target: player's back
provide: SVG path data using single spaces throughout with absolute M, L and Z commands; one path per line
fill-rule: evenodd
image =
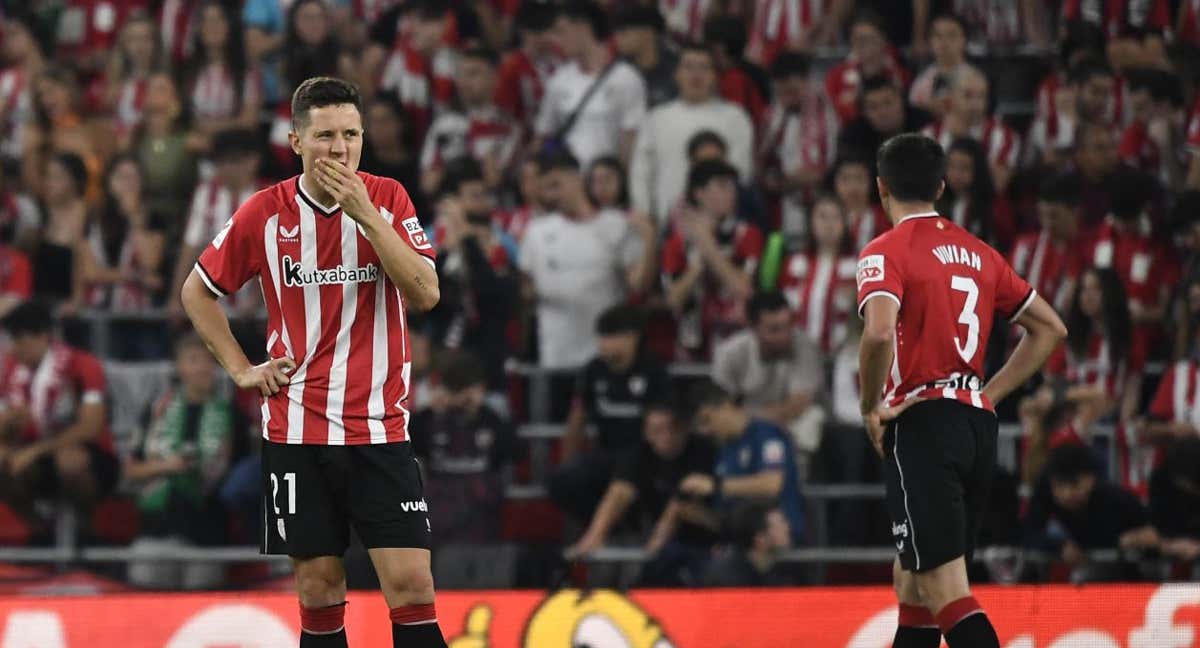
M 988 410 L 993 406 L 982 397 L 983 360 L 993 325 L 993 312 L 1012 319 L 1032 300 L 1033 292 L 1014 272 L 999 253 L 963 229 L 934 213 L 906 216 L 893 229 L 874 240 L 861 252 L 858 275 L 860 311 L 870 298 L 882 295 L 894 298 L 900 305 L 896 329 L 896 351 L 885 398 L 892 405 L 908 397 L 951 398 Z

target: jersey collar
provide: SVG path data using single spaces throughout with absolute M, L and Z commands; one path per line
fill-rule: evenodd
M 909 220 L 914 219 L 930 217 L 938 217 L 941 215 L 934 211 L 929 212 L 925 212 L 912 214 L 905 216 L 899 220 L 896 224 L 897 226 Z
M 296 178 L 297 194 L 317 213 L 327 216 L 331 216 L 337 212 L 340 208 L 340 204 L 336 203 L 328 207 L 322 205 L 311 196 L 306 191 L 301 180 L 304 176 L 302 174 Z

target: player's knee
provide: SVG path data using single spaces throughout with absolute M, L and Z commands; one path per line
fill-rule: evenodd
M 338 604 L 344 601 L 346 596 L 346 585 L 344 571 L 338 566 L 318 564 L 298 566 L 296 570 L 296 583 L 301 605 L 310 608 L 324 607 Z
M 90 458 L 84 447 L 79 445 L 62 447 L 54 453 L 54 461 L 56 473 L 61 481 L 68 484 L 78 484 L 86 481 L 90 474 Z
M 384 587 L 391 591 L 394 597 L 405 604 L 417 604 L 432 603 L 434 599 L 434 583 L 431 571 L 427 565 L 415 565 L 393 568 L 385 578 L 381 573 L 381 581 Z

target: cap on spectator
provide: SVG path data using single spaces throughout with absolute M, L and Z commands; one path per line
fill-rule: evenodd
M 641 311 L 633 306 L 621 304 L 612 307 L 603 312 L 596 320 L 596 334 L 603 336 L 630 333 L 640 333 L 644 325 L 644 319 Z
M 783 52 L 777 56 L 770 68 L 771 79 L 780 80 L 796 77 L 808 78 L 811 66 L 809 57 L 799 52 Z
M 1074 206 L 1080 204 L 1082 197 L 1082 180 L 1077 174 L 1065 173 L 1053 173 L 1046 177 L 1041 184 L 1038 195 L 1039 200 L 1046 203 Z
M 474 354 L 464 350 L 449 350 L 441 358 L 439 373 L 442 385 L 451 392 L 456 392 L 473 387 L 486 384 L 486 373 L 482 363 Z
M 753 324 L 758 322 L 762 314 L 780 311 L 790 309 L 790 305 L 781 291 L 775 290 L 771 291 L 761 291 L 754 294 L 747 302 L 747 318 Z
M 216 161 L 232 160 L 255 154 L 259 151 L 259 147 L 256 133 L 248 129 L 235 128 L 219 131 L 213 136 L 212 145 L 212 158 Z
M 544 33 L 551 29 L 557 16 L 557 11 L 554 5 L 544 0 L 524 0 L 518 9 L 514 17 L 514 22 L 518 30 L 539 33 Z
M 712 180 L 722 178 L 730 178 L 736 183 L 739 177 L 737 171 L 733 166 L 722 160 L 703 160 L 693 165 L 689 171 L 687 182 L 687 195 L 691 196 L 693 192 L 708 185 Z
M 568 170 L 577 172 L 580 170 L 578 160 L 568 151 L 562 149 L 555 148 L 545 150 L 538 154 L 536 160 L 539 172 L 544 174 L 557 170 Z
M 51 310 L 47 304 L 38 300 L 30 300 L 17 305 L 3 320 L 3 328 L 14 337 L 23 335 L 48 333 L 52 330 L 53 320 Z
M 619 10 L 614 16 L 612 22 L 612 28 L 614 32 L 626 29 L 650 29 L 661 34 L 665 29 L 665 22 L 661 14 L 655 6 L 639 5 L 632 5 Z
M 1098 474 L 1098 465 L 1092 450 L 1085 446 L 1071 443 L 1052 449 L 1047 457 L 1046 474 L 1051 481 L 1062 482 L 1074 482 L 1083 476 Z
M 1122 221 L 1127 221 L 1139 218 L 1151 198 L 1150 187 L 1152 180 L 1144 173 L 1134 168 L 1122 165 L 1113 172 L 1106 182 L 1109 199 L 1109 207 L 1113 216 Z
M 594 38 L 601 41 L 607 40 L 611 36 L 611 31 L 607 13 L 600 5 L 592 0 L 571 0 L 563 4 L 559 14 L 572 22 L 584 22 L 589 24 Z

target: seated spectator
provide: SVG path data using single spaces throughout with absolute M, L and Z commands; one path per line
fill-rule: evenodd
M 212 241 L 241 205 L 263 186 L 259 171 L 261 159 L 260 149 L 250 131 L 235 129 L 216 133 L 213 138 L 212 160 L 214 171 L 212 178 L 196 187 L 193 194 L 176 262 L 173 268 L 173 279 L 167 296 L 168 307 L 175 317 L 182 318 L 183 310 L 178 297 L 183 284 L 203 249 Z M 230 315 L 247 315 L 262 307 L 261 289 L 254 285 L 247 285 L 236 293 L 225 298 L 220 302 Z
M 1179 145 L 1186 139 L 1183 129 L 1185 125 L 1180 111 L 1182 102 L 1180 80 L 1173 74 L 1165 70 L 1151 69 L 1137 69 L 1128 71 L 1130 122 L 1121 134 L 1119 152 L 1122 162 L 1158 179 L 1166 187 L 1180 186 L 1184 178 L 1178 154 Z
M 398 180 L 405 187 L 416 188 L 420 186 L 419 156 L 414 153 L 420 144 L 411 142 L 410 126 L 406 123 L 402 107 L 392 95 L 377 95 L 365 103 L 364 132 L 369 132 L 371 136 L 364 138 L 360 170 Z M 287 132 L 291 127 L 290 117 L 286 123 L 283 141 L 285 145 L 283 152 L 293 173 L 299 173 L 299 157 L 295 155 L 287 141 Z M 414 190 L 410 195 L 418 215 L 424 219 L 428 213 L 425 196 Z
M 1037 207 L 1039 230 L 1020 236 L 1012 248 L 1010 263 L 1019 276 L 1023 278 L 1061 314 L 1067 313 L 1075 283 L 1084 263 L 1082 248 L 1084 243 L 1079 224 L 1080 185 L 1078 177 L 1062 174 L 1055 174 L 1044 179 L 1039 192 Z
M 817 401 L 822 392 L 824 370 L 823 359 L 820 349 L 799 327 L 794 327 L 792 308 L 781 292 L 757 293 L 747 304 L 749 328 L 733 335 L 716 347 L 713 356 L 712 373 L 713 381 L 736 399 L 750 415 L 771 423 L 787 431 L 796 447 L 803 452 L 812 453 L 819 444 L 823 412 Z
M 1125 551 L 1156 548 L 1160 541 L 1144 506 L 1130 493 L 1103 479 L 1091 449 L 1069 443 L 1050 452 L 1045 472 L 1034 489 L 1024 521 L 1024 546 L 1055 556 L 1073 568 L 1082 566 L 1087 560 L 1086 552 L 1099 549 L 1120 549 Z
M 968 138 L 979 142 L 985 154 L 996 189 L 1002 193 L 1006 190 L 1020 158 L 1020 141 L 1018 136 L 996 116 L 989 114 L 989 81 L 978 68 L 970 67 L 961 71 L 953 77 L 949 110 L 943 118 L 923 129 L 922 133 L 936 140 L 947 150 L 955 138 Z
M 1071 172 L 1080 178 L 1082 188 L 1081 211 L 1081 224 L 1085 232 L 1089 232 L 1103 224 L 1110 212 L 1110 194 L 1109 181 L 1118 168 L 1123 168 L 1119 160 L 1117 134 L 1111 125 L 1103 122 L 1081 122 L 1076 127 L 1076 135 L 1071 157 Z
M 712 505 L 717 512 L 726 511 L 742 504 L 755 502 L 776 503 L 787 519 L 792 543 L 801 544 L 805 533 L 803 502 L 800 495 L 798 469 L 792 444 L 786 433 L 775 424 L 754 418 L 725 390 L 713 383 L 702 383 L 694 389 L 692 395 L 695 406 L 695 423 L 698 433 L 719 443 L 715 475 L 695 474 L 685 477 L 679 488 L 679 498 L 675 507 L 677 520 L 706 521 L 711 528 L 717 528 Z
M 231 464 L 238 419 L 234 406 L 218 390 L 217 364 L 199 336 L 190 332 L 175 340 L 174 357 L 176 384 L 154 404 L 144 433 L 123 468 L 124 480 L 137 489 L 141 517 L 140 534 L 130 548 L 134 552 L 226 544 L 227 513 L 217 497 Z M 155 589 L 210 589 L 221 584 L 225 571 L 220 563 L 195 562 L 135 561 L 129 567 L 128 579 L 136 586 Z
M 444 175 L 446 166 L 450 161 L 465 157 L 475 160 L 482 169 L 488 188 L 494 190 L 505 176 L 522 140 L 521 131 L 510 116 L 503 113 L 494 102 L 493 97 L 496 83 L 496 61 L 493 53 L 480 49 L 468 49 L 457 58 L 455 81 L 457 106 L 437 114 L 426 135 L 421 153 L 421 188 L 428 195 L 434 194 Z
M 170 246 L 179 241 L 184 224 L 181 215 L 188 213 L 188 202 L 196 186 L 197 168 L 196 159 L 188 144 L 188 138 L 183 126 L 183 106 L 175 83 L 170 74 L 159 72 L 148 78 L 144 100 L 142 125 L 134 132 L 130 150 L 137 158 L 142 169 L 146 206 L 150 213 L 168 215 L 166 240 Z
M 112 115 L 114 128 L 118 138 L 125 138 L 140 125 L 147 80 L 154 72 L 162 69 L 166 59 L 153 18 L 148 13 L 137 12 L 130 15 L 120 28 L 117 45 L 110 55 L 107 68 L 102 76 L 94 84 L 101 108 Z
M 747 114 L 742 108 L 719 97 L 716 81 L 714 57 L 709 49 L 690 45 L 682 50 L 675 75 L 680 91 L 679 98 L 652 109 L 638 132 L 630 169 L 631 197 L 635 208 L 652 215 L 661 226 L 667 222 L 668 213 L 685 192 L 688 145 L 696 134 L 705 131 L 716 132 L 729 146 L 727 160 L 743 178 L 749 178 L 753 171 L 752 158 L 753 127 Z
M 133 156 L 121 155 L 111 161 L 106 176 L 104 201 L 87 224 L 84 244 L 77 247 L 78 261 L 77 279 L 80 283 L 82 304 L 90 308 L 118 311 L 146 311 L 156 302 L 165 285 L 161 270 L 164 254 L 163 226 L 158 217 L 147 212 L 143 196 L 141 172 Z
M 588 169 L 585 182 L 588 198 L 598 209 L 613 209 L 627 212 L 630 208 L 630 202 L 627 178 L 619 159 L 611 155 L 596 159 Z
M 837 149 L 840 155 L 847 155 L 869 160 L 873 172 L 875 155 L 880 145 L 892 136 L 905 132 L 919 131 L 934 119 L 930 111 L 906 105 L 902 87 L 885 76 L 875 76 L 863 80 L 859 97 L 862 109 L 857 117 L 843 126 L 837 136 Z
M 648 289 L 655 272 L 655 231 L 647 219 L 632 219 L 614 210 L 597 211 L 588 201 L 577 161 L 567 153 L 546 153 L 538 160 L 546 195 L 554 212 L 531 221 L 525 233 L 519 253 L 519 266 L 525 277 L 525 296 L 536 309 L 540 367 L 576 370 L 591 358 L 596 348 L 594 325 L 596 318 L 606 309 Z
M 435 242 L 439 250 L 437 266 L 441 299 L 428 316 L 437 347 L 467 349 L 483 364 L 488 391 L 501 394 L 506 384 L 504 366 L 508 356 L 508 325 L 514 318 L 519 288 L 516 258 L 516 245 L 493 221 L 493 208 L 483 169 L 473 158 L 462 158 L 451 163 L 442 182 L 443 196 L 438 204 L 435 228 Z
M 43 220 L 41 233 L 32 257 L 34 280 L 34 294 L 63 303 L 77 296 L 77 250 L 84 237 L 87 224 L 87 207 L 84 197 L 87 180 L 87 169 L 82 159 L 73 154 L 63 153 L 50 158 L 45 165 L 42 187 Z
M 257 67 L 247 60 L 242 32 L 242 23 L 231 8 L 218 0 L 206 0 L 198 10 L 192 60 L 184 75 L 188 109 L 192 122 L 192 142 L 195 149 L 207 151 L 211 146 L 211 138 L 216 132 L 232 128 L 255 129 L 263 102 L 261 75 Z
M 746 60 L 745 55 L 747 37 L 744 23 L 734 16 L 713 16 L 703 22 L 703 36 L 700 40 L 711 47 L 716 61 L 720 94 L 726 100 L 740 105 L 756 124 L 762 123 L 768 101 L 769 81 L 767 73 L 760 67 Z
M 952 13 L 941 13 L 932 18 L 929 29 L 929 43 L 934 60 L 916 76 L 909 91 L 908 100 L 911 105 L 928 110 L 933 110 L 933 95 L 935 80 L 940 77 L 946 79 L 951 78 L 970 65 L 966 62 L 967 26 L 964 19 Z
M 438 525 L 437 542 L 448 544 L 486 544 L 500 541 L 500 510 L 504 495 L 504 488 L 514 456 L 515 435 L 511 425 L 484 402 L 487 388 L 487 377 L 483 364 L 467 351 L 455 351 L 446 354 L 439 372 L 443 393 L 439 404 L 415 413 L 412 428 L 414 432 L 414 452 L 422 459 L 425 496 L 431 510 L 438 510 L 442 518 Z
M 1067 74 L 1066 83 L 1059 83 L 1056 78 L 1048 79 L 1048 107 L 1041 107 L 1030 129 L 1026 158 L 1052 168 L 1059 168 L 1069 160 L 1078 124 L 1089 122 L 1119 124 L 1116 109 L 1122 96 L 1117 79 L 1109 65 L 1097 58 L 1084 58 L 1073 65 Z
M 1074 22 L 1088 23 L 1102 30 L 1108 39 L 1107 48 L 1109 57 L 1118 68 L 1166 65 L 1165 32 L 1170 29 L 1170 3 L 1166 0 L 1151 0 L 1143 2 L 1098 3 L 1093 0 L 1068 0 L 1061 5 L 1061 20 L 1068 25 Z
M 961 20 L 972 50 L 1001 50 L 1030 45 L 1041 50 L 1051 45 L 1043 27 L 1040 13 L 1036 5 L 1023 1 L 993 3 L 979 0 L 954 0 L 949 3 L 949 9 Z
M 1185 562 L 1193 562 L 1200 557 L 1200 440 L 1197 436 L 1197 430 L 1189 425 L 1189 434 L 1171 444 L 1162 465 L 1156 468 L 1150 479 L 1149 496 L 1150 520 L 1161 539 L 1160 551 L 1166 556 Z
M 956 138 L 947 149 L 947 166 L 945 190 L 937 202 L 938 211 L 959 226 L 993 246 L 1003 250 L 1008 249 L 1015 234 L 1015 225 L 1007 202 L 994 184 L 984 147 L 976 140 L 968 138 Z
M 515 183 L 516 193 L 515 198 L 517 203 L 515 207 L 497 213 L 496 217 L 503 231 L 519 244 L 522 243 L 526 229 L 531 222 L 552 212 L 549 202 L 555 188 L 552 181 L 547 177 L 543 177 L 538 159 L 530 158 L 522 162 L 517 169 Z
M 531 2 L 521 2 L 513 21 L 519 44 L 501 59 L 495 97 L 496 104 L 507 113 L 513 116 L 526 134 L 533 132 L 538 109 L 544 95 L 546 84 L 559 62 L 552 32 L 556 19 L 556 8 L 549 3 Z
M 336 35 L 335 10 L 321 0 L 303 0 L 292 3 L 284 18 L 282 44 L 278 35 L 261 34 L 265 39 L 253 34 L 264 31 L 247 24 L 246 41 L 248 59 L 263 72 L 264 85 L 283 85 L 277 88 L 264 87 L 268 101 L 289 104 L 290 93 L 305 80 L 315 76 L 347 76 L 353 73 L 354 59 L 343 47 Z M 273 56 L 262 57 L 271 53 L 271 43 L 268 38 L 282 45 L 282 79 L 275 80 L 272 63 L 276 63 Z M 257 0 L 256 5 L 275 4 Z M 248 12 L 251 3 L 245 7 Z
M 851 20 L 849 32 L 849 53 L 846 60 L 830 69 L 825 78 L 826 93 L 832 102 L 842 124 L 846 124 L 858 117 L 860 88 L 863 79 L 883 75 L 899 88 L 907 88 L 912 76 L 902 65 L 888 40 L 887 27 L 880 15 L 868 10 L 862 10 Z
M 647 107 L 653 108 L 675 99 L 679 92 L 677 84 L 679 56 L 670 48 L 664 35 L 665 21 L 655 6 L 635 5 L 618 10 L 612 20 L 613 41 L 617 54 L 633 64 L 645 82 Z
M 119 471 L 105 405 L 105 375 L 99 361 L 87 352 L 69 347 L 53 339 L 51 311 L 41 303 L 27 302 L 10 311 L 3 324 L 12 339 L 11 351 L 0 369 L 0 467 L 3 499 L 29 523 L 36 537 L 48 531 L 50 522 L 35 514 L 34 503 L 38 498 L 61 497 L 85 514 L 115 487 Z
M 0 157 L 9 162 L 22 162 L 24 158 L 27 134 L 34 124 L 33 80 L 39 75 L 46 64 L 39 42 L 28 22 L 13 16 L 6 16 L 2 26 L 4 67 L 0 72 L 0 98 L 7 107 L 0 119 Z
M 779 55 L 770 68 L 774 99 L 758 129 L 757 160 L 761 184 L 769 196 L 779 201 L 778 210 L 784 233 L 799 233 L 803 226 L 804 207 L 810 200 L 836 157 L 839 124 L 833 107 L 822 91 L 810 79 L 810 61 L 805 55 L 793 53 Z
M 753 177 L 738 183 L 737 214 L 740 220 L 755 224 L 760 230 L 765 232 L 770 230 L 768 215 L 760 193 Z M 703 161 L 728 161 L 728 146 L 724 138 L 714 131 L 707 130 L 696 133 L 689 141 L 687 148 L 688 169 Z M 669 218 L 671 223 L 677 223 L 687 208 L 686 196 L 682 195 L 672 208 Z
M 667 304 L 676 315 L 678 326 L 676 341 L 680 358 L 707 359 L 711 346 L 744 325 L 743 304 L 751 294 L 763 248 L 763 235 L 757 227 L 738 220 L 735 214 L 737 171 L 724 162 L 710 161 L 696 164 L 689 173 L 687 188 L 688 209 L 677 223 L 672 224 L 662 249 L 662 266 Z
M 857 260 L 852 250 L 843 207 L 835 197 L 826 195 L 817 199 L 810 211 L 809 232 L 797 250 L 784 256 L 777 270 L 779 287 L 791 308 L 795 324 L 819 350 L 819 354 L 826 356 L 840 346 L 846 335 L 846 324 L 853 312 L 856 292 L 855 283 Z
M 562 443 L 562 466 L 550 480 L 549 489 L 551 496 L 559 506 L 582 519 L 588 519 L 603 496 L 615 463 L 637 449 L 643 433 L 643 420 L 647 404 L 667 402 L 670 394 L 670 383 L 665 367 L 644 350 L 642 340 L 643 321 L 639 312 L 628 306 L 616 306 L 605 311 L 597 320 L 598 352 L 579 373 Z M 591 450 L 586 449 L 588 427 L 595 433 Z
M 40 72 L 33 82 L 33 115 L 23 135 L 22 184 L 36 193 L 42 188 L 44 164 L 57 154 L 71 154 L 83 161 L 87 173 L 81 191 L 91 204 L 99 198 L 100 179 L 103 154 L 108 151 L 111 140 L 95 120 L 87 121 L 83 115 L 76 76 L 69 67 L 49 66 Z
M 890 229 L 892 225 L 881 205 L 872 201 L 872 189 L 873 163 L 864 158 L 848 155 L 839 158 L 833 168 L 833 188 L 836 196 L 845 210 L 847 219 L 847 233 L 852 251 L 856 254 L 875 238 Z
M 724 525 L 724 535 L 730 545 L 709 564 L 704 574 L 703 585 L 710 587 L 778 587 L 796 584 L 778 564 L 779 556 L 792 547 L 791 534 L 786 517 L 780 509 L 759 504 L 749 504 L 733 509 Z
M 669 542 L 700 548 L 707 548 L 712 542 L 711 530 L 681 521 L 671 535 L 665 535 L 667 525 L 662 522 L 669 503 L 676 495 L 680 481 L 687 475 L 710 473 L 715 463 L 715 450 L 709 442 L 689 433 L 685 418 L 668 402 L 652 402 L 645 405 L 641 441 L 630 451 L 616 460 L 611 481 L 585 532 L 567 552 L 571 555 L 583 555 L 605 545 L 612 534 L 622 528 L 630 529 L 639 539 L 644 538 L 647 553 L 655 554 Z
M 549 79 L 536 122 L 534 150 L 540 150 L 545 143 L 555 141 L 562 145 L 586 168 L 595 158 L 616 154 L 627 166 L 630 162 L 638 129 L 645 120 L 646 102 L 646 85 L 637 69 L 630 63 L 614 58 L 606 42 L 610 34 L 606 11 L 593 0 L 582 0 L 565 5 L 560 11 L 555 28 L 558 43 L 566 60 Z M 587 105 L 580 105 L 586 97 Z

